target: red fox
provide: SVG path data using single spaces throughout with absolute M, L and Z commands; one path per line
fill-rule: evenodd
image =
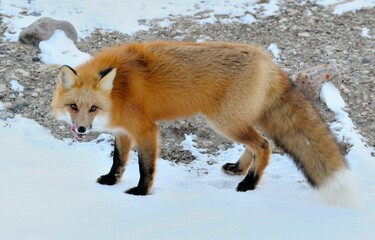
M 125 191 L 130 194 L 145 195 L 149 193 L 153 183 L 155 170 L 155 163 L 158 153 L 157 141 L 159 121 L 188 117 L 198 113 L 203 114 L 211 126 L 221 134 L 234 141 L 244 145 L 246 150 L 237 162 L 224 164 L 222 170 L 229 174 L 245 174 L 245 178 L 238 184 L 237 191 L 255 190 L 270 159 L 270 144 L 253 126 L 258 126 L 290 155 L 312 186 L 320 189 L 339 188 L 346 188 L 344 180 L 349 173 L 346 163 L 334 138 L 311 103 L 297 90 L 291 85 L 286 74 L 276 65 L 271 57 L 261 49 L 252 45 L 226 43 L 154 42 L 127 44 L 104 49 L 90 60 L 74 69 L 68 66 L 63 66 L 58 75 L 57 86 L 52 106 L 56 115 L 69 114 L 72 124 L 71 130 L 77 140 L 82 141 L 91 128 L 112 131 L 115 135 L 113 164 L 108 174 L 102 176 L 96 181 L 101 184 L 113 185 L 121 179 L 128 156 L 133 144 L 137 146 L 140 175 L 138 186 Z M 344 197 L 345 193 L 340 192 L 335 195 L 339 198 Z

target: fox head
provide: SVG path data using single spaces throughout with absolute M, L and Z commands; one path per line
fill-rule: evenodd
M 116 73 L 116 68 L 107 68 L 96 73 L 89 71 L 78 72 L 69 66 L 63 65 L 58 75 L 55 95 L 52 104 L 52 108 L 54 113 L 58 118 L 68 116 L 69 120 L 72 124 L 71 131 L 77 140 L 80 141 L 84 140 L 86 135 L 93 127 L 100 129 L 104 128 L 109 118 L 109 111 L 111 106 L 110 97 Z

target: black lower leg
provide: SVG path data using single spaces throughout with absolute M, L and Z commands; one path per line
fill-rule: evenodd
M 108 174 L 104 175 L 103 175 L 97 179 L 97 182 L 101 184 L 108 185 L 112 185 L 116 183 L 120 180 L 122 175 L 124 171 L 124 162 L 120 157 L 119 151 L 115 142 L 114 146 L 113 163 L 111 168 Z
M 150 154 L 139 152 L 138 155 L 139 162 L 139 166 L 140 178 L 137 187 L 132 188 L 126 191 L 126 193 L 136 195 L 147 195 L 150 188 L 153 182 L 154 168 L 154 162 L 153 164 L 152 160 L 154 157 L 151 152 Z
M 252 170 L 250 170 L 247 174 L 243 181 L 239 183 L 237 187 L 237 191 L 245 192 L 245 191 L 249 190 L 253 190 L 255 189 L 257 184 L 259 181 L 259 175 L 257 174 Z

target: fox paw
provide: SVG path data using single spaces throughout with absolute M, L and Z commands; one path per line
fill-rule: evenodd
M 249 190 L 254 190 L 256 188 L 256 184 L 250 184 L 243 181 L 239 183 L 237 187 L 237 191 L 240 192 L 245 192 Z
M 243 172 L 244 171 L 240 168 L 238 163 L 227 163 L 222 166 L 222 170 L 227 174 L 232 175 L 241 175 Z
M 248 191 L 249 190 L 253 190 L 255 189 L 257 185 L 259 180 L 259 176 L 253 172 L 249 172 L 248 174 L 243 181 L 239 183 L 237 187 L 237 191 L 242 192 Z
M 99 184 L 106 185 L 113 185 L 117 183 L 118 179 L 114 175 L 110 174 L 105 174 L 107 175 L 103 175 L 97 179 L 97 181 Z
M 139 196 L 146 195 L 147 195 L 148 191 L 146 188 L 138 187 L 139 186 L 131 188 L 126 191 L 125 192 L 125 193 Z

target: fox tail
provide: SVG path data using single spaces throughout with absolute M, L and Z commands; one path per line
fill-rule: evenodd
M 312 186 L 317 189 L 321 198 L 326 202 L 337 205 L 348 206 L 358 205 L 359 201 L 359 195 L 354 178 L 345 161 L 333 136 L 310 101 L 308 101 L 302 93 L 296 89 L 290 87 L 285 90 L 280 97 L 263 115 L 258 125 L 274 140 L 276 144 L 282 147 L 293 159 L 298 168 L 301 169 L 304 175 Z

